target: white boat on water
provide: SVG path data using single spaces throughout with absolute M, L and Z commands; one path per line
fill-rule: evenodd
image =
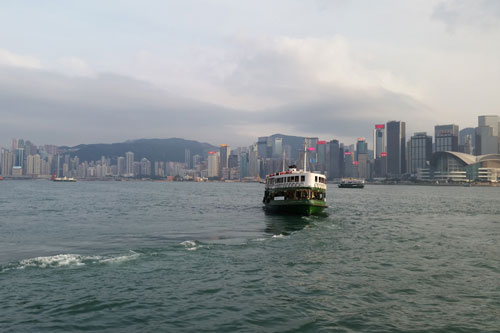
M 338 186 L 340 188 L 364 188 L 364 180 L 353 178 L 342 178 Z

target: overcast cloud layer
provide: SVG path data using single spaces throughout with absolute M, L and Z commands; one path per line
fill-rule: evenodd
M 0 146 L 8 146 L 10 138 L 21 137 L 40 143 L 69 144 L 123 141 L 129 139 L 159 137 L 180 137 L 218 144 L 249 145 L 259 136 L 277 133 L 317 136 L 327 140 L 338 138 L 350 144 L 358 136 L 369 136 L 374 124 L 395 120 L 407 121 L 408 134 L 418 131 L 432 132 L 435 124 L 456 123 L 462 127 L 475 126 L 479 114 L 500 114 L 500 42 L 500 5 L 495 1 L 387 1 L 383 2 L 349 1 L 196 1 L 182 1 L 110 2 L 89 1 L 76 3 L 54 1 L 49 4 L 18 1 L 5 3 L 0 13 Z

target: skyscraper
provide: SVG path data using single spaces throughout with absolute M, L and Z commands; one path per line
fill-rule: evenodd
M 373 159 L 379 158 L 381 153 L 386 151 L 385 142 L 385 124 L 376 124 L 373 133 Z
M 399 178 L 406 173 L 406 145 L 405 122 L 399 121 L 391 121 L 387 123 L 387 172 L 390 176 L 394 177 Z
M 126 177 L 134 177 L 134 153 L 132 152 L 126 152 L 125 156 L 126 160 Z
M 356 158 L 358 169 L 358 173 L 357 177 L 362 178 L 364 179 L 369 178 L 368 159 L 368 146 L 366 142 L 365 138 L 358 138 L 356 145 Z
M 432 137 L 427 135 L 426 132 L 420 132 L 411 137 L 409 147 L 410 147 L 409 156 L 410 156 L 408 168 L 410 169 L 407 171 L 413 175 L 417 175 L 418 169 L 423 169 L 427 168 L 427 161 L 430 161 L 432 154 Z
M 457 152 L 459 151 L 458 146 L 458 141 L 459 129 L 458 125 L 451 124 L 447 125 L 435 125 L 435 152 L 446 151 L 452 151 Z
M 476 155 L 495 154 L 499 152 L 499 130 L 500 126 L 499 117 L 495 115 L 488 115 L 484 116 L 478 116 L 478 126 L 476 129 L 476 142 L 475 149 Z
M 208 177 L 211 178 L 219 177 L 219 153 L 212 151 L 211 150 L 208 154 Z
M 220 150 L 220 168 L 228 168 L 228 161 L 230 153 L 230 147 L 226 144 L 221 144 L 220 147 L 219 152 Z
M 258 156 L 262 158 L 267 158 L 267 143 L 268 137 L 259 137 L 257 142 Z
M 126 173 L 126 169 L 125 158 L 122 156 L 121 156 L 117 158 L 117 174 L 118 176 L 122 176 Z
M 273 157 L 277 158 L 281 158 L 282 157 L 283 147 L 283 141 L 281 137 L 275 137 L 273 141 Z
M 192 152 L 188 149 L 185 149 L 185 163 L 187 168 L 190 169 L 192 168 L 191 153 Z
M 326 141 L 317 141 L 317 166 L 316 170 L 317 170 L 323 173 L 327 171 L 326 166 L 326 158 L 327 146 Z
M 337 140 L 333 140 L 329 142 L 329 157 L 328 178 L 331 179 L 335 179 L 340 178 L 341 170 L 340 148 L 339 141 Z
M 348 151 L 347 150 L 344 154 L 344 161 L 343 176 L 346 177 L 353 177 L 353 153 Z

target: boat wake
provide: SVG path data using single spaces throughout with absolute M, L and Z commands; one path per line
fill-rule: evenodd
M 191 251 L 195 251 L 200 248 L 205 247 L 199 243 L 200 242 L 189 240 L 187 240 L 182 242 L 181 241 L 180 245 L 184 246 L 186 250 Z
M 0 272 L 3 272 L 15 269 L 38 268 L 47 268 L 70 267 L 76 267 L 88 265 L 103 264 L 110 264 L 123 262 L 137 259 L 140 254 L 130 250 L 129 254 L 120 255 L 98 256 L 100 255 L 93 256 L 74 254 L 60 254 L 52 256 L 48 256 L 36 257 L 22 260 L 16 263 L 3 268 Z

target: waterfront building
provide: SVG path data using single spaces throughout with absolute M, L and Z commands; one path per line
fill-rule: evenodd
M 458 139 L 459 133 L 459 129 L 458 125 L 451 124 L 447 125 L 435 125 L 435 138 L 434 136 L 435 143 L 435 152 L 444 151 L 453 151 L 458 152 L 459 141 Z
M 15 177 L 21 177 L 23 175 L 22 168 L 23 167 L 18 166 L 14 166 L 12 169 L 12 176 Z
M 399 121 L 391 121 L 387 123 L 386 131 L 387 137 L 387 174 L 392 177 L 397 178 L 401 178 L 402 175 L 406 173 L 406 129 L 405 122 Z
M 426 132 L 419 132 L 412 136 L 409 143 L 409 148 L 408 155 L 410 156 L 408 165 L 409 169 L 408 172 L 414 176 L 416 176 L 419 169 L 427 169 L 428 167 L 427 162 L 431 160 L 432 154 L 432 137 L 428 136 Z
M 500 181 L 500 154 L 490 154 L 477 156 L 455 152 L 437 152 L 432 155 L 430 166 L 431 166 L 432 179 L 436 181 L 449 182 L 464 182 L 475 181 L 496 183 Z

